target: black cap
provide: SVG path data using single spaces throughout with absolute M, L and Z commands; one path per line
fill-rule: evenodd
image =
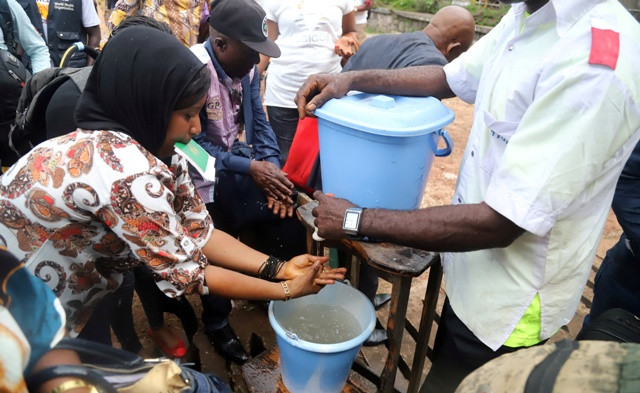
M 272 40 L 268 38 L 267 29 L 267 20 L 265 12 L 259 4 L 254 0 L 214 0 L 211 6 L 209 22 L 212 27 L 219 32 L 231 38 L 239 40 L 244 44 L 260 53 L 270 57 L 279 57 L 281 53 L 279 48 Z

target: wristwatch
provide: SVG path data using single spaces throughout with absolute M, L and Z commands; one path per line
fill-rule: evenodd
M 354 207 L 346 209 L 342 229 L 349 235 L 356 236 L 358 235 L 361 218 L 364 209 L 357 207 Z

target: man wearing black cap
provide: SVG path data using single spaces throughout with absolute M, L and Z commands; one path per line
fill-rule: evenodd
M 282 258 L 288 258 L 306 251 L 305 230 L 293 215 L 293 185 L 280 168 L 280 153 L 274 133 L 266 118 L 262 105 L 257 67 L 261 54 L 271 57 L 280 57 L 280 51 L 277 45 L 267 37 L 266 14 L 254 0 L 215 0 L 211 7 L 209 39 L 203 44 L 195 45 L 191 49 L 210 69 L 212 80 L 205 105 L 200 114 L 203 132 L 194 139 L 212 156 L 216 158 L 216 183 L 207 182 L 195 171 L 190 173 L 199 192 L 211 214 L 216 227 L 238 237 L 258 250 Z M 248 358 L 241 344 L 229 326 L 227 318 L 232 306 L 229 300 L 208 295 L 202 297 L 205 332 L 218 352 L 230 360 L 242 362 Z M 243 124 L 245 134 L 242 142 Z

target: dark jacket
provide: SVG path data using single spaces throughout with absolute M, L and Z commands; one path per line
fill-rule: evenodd
M 82 0 L 51 0 L 49 4 L 49 9 L 47 19 L 47 44 L 50 54 L 54 66 L 58 66 L 65 51 L 74 43 L 79 41 L 86 45 L 87 34 L 82 22 Z M 29 18 L 40 34 L 44 37 L 44 33 L 43 26 L 40 14 L 37 8 L 36 0 L 17 0 L 25 10 Z M 86 65 L 86 54 L 83 52 L 77 52 L 67 66 L 76 67 L 82 67 Z

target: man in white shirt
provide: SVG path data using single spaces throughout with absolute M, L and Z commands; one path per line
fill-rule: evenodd
M 376 0 L 354 0 L 355 4 L 354 8 L 355 16 L 357 39 L 361 45 L 366 39 L 366 28 L 368 16 L 368 12 L 373 8 L 374 2 Z
M 530 0 L 515 4 L 499 24 L 466 52 L 446 66 L 415 67 L 394 71 L 367 71 L 311 76 L 296 96 L 300 115 L 309 114 L 328 99 L 353 90 L 387 94 L 432 95 L 441 98 L 455 96 L 475 105 L 475 116 L 460 170 L 452 205 L 405 212 L 369 209 L 352 213 L 360 215 L 359 228 L 345 228 L 364 236 L 444 253 L 443 260 L 447 298 L 437 338 L 433 365 L 421 392 L 452 392 L 465 375 L 498 355 L 544 342 L 573 317 L 583 291 L 610 206 L 617 178 L 640 136 L 640 81 L 636 75 L 640 65 L 640 26 L 616 0 Z M 344 237 L 343 218 L 350 202 L 316 193 L 320 206 L 316 209 L 318 234 L 326 239 Z

